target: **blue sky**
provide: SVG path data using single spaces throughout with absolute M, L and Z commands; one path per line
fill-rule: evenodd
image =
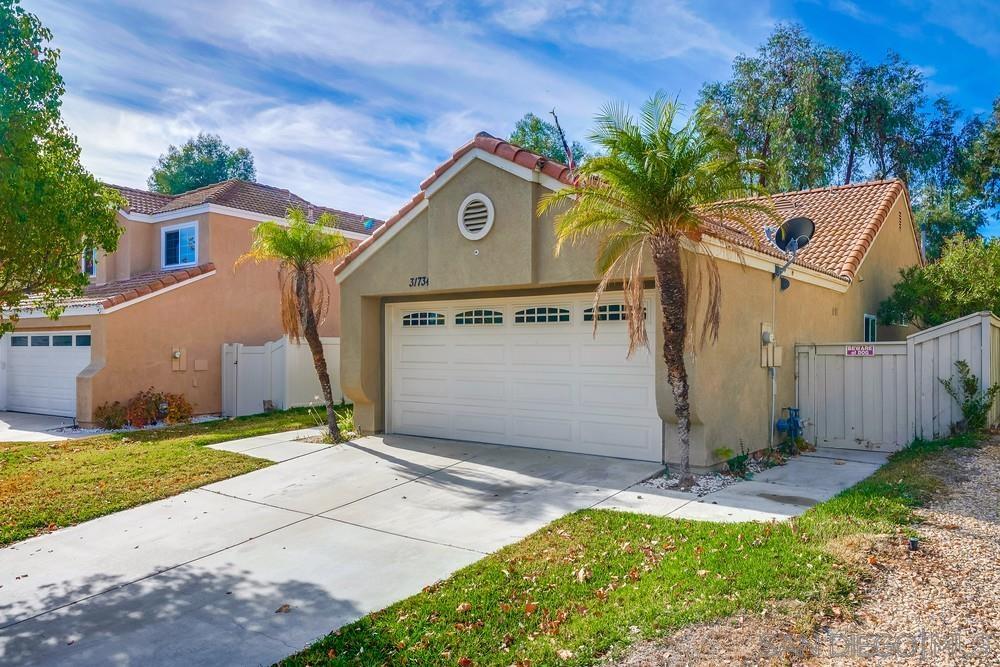
M 524 112 L 546 113 L 555 106 L 570 138 L 584 139 L 595 111 L 612 98 L 635 105 L 660 88 L 690 104 L 703 82 L 726 77 L 733 56 L 753 50 L 780 21 L 798 21 L 818 40 L 877 60 L 892 48 L 925 71 L 931 95 L 945 94 L 969 112 L 984 112 L 1000 92 L 1000 3 L 983 0 L 899 0 L 892 2 L 741 1 L 736 2 L 487 0 L 476 2 L 385 2 L 359 3 L 300 0 L 244 0 L 151 2 L 23 0 L 53 30 L 67 87 L 63 115 L 81 143 L 85 165 L 105 181 L 143 187 L 156 156 L 200 131 L 217 132 L 229 144 L 247 146 L 255 155 L 259 181 L 293 190 L 314 202 L 383 218 L 396 210 L 435 166 L 481 129 L 504 137 Z

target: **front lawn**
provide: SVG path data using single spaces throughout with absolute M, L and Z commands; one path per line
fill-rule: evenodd
M 759 611 L 770 601 L 798 600 L 802 619 L 833 606 L 848 605 L 858 566 L 835 556 L 849 536 L 893 532 L 913 521 L 913 509 L 940 489 L 929 466 L 942 449 L 976 445 L 973 438 L 965 437 L 930 443 L 919 443 L 897 454 L 874 476 L 813 509 L 798 520 L 780 523 L 717 524 L 596 510 L 579 511 L 476 563 L 418 594 L 341 629 L 279 665 L 494 665 L 499 666 L 590 665 L 640 639 L 664 635 L 690 623 L 726 616 L 742 610 Z
M 43 443 L 0 443 L 0 547 L 45 531 L 70 525 L 270 465 L 269 461 L 207 448 L 209 444 L 270 433 L 316 426 L 316 421 L 305 408 L 263 415 L 104 435 L 77 440 Z

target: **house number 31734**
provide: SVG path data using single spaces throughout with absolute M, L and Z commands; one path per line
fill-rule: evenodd
M 429 278 L 426 276 L 415 276 L 410 278 L 409 283 L 409 287 L 423 287 L 429 285 Z

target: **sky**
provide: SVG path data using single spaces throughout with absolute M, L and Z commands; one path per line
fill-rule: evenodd
M 691 106 L 704 82 L 726 79 L 734 55 L 752 52 L 780 22 L 799 22 L 816 40 L 879 61 L 890 48 L 921 68 L 928 80 L 928 95 L 946 95 L 969 113 L 984 113 L 1000 93 L 1000 3 L 987 0 L 765 1 L 482 0 L 475 2 L 353 2 L 324 0 L 172 0 L 165 2 L 102 0 L 22 0 L 53 32 L 66 87 L 62 115 L 81 143 L 83 164 L 105 182 L 142 188 L 158 155 L 202 131 L 219 134 L 231 146 L 245 146 L 253 152 L 259 181 L 290 190 L 319 204 L 385 219 L 398 209 L 437 165 L 481 130 L 505 137 L 526 111 L 545 116 L 554 107 L 570 139 L 585 140 L 595 114 L 609 101 L 622 101 L 634 108 L 659 89 Z

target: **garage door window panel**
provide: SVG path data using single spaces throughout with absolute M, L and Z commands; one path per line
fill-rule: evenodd
M 76 335 L 76 345 L 79 347 L 91 347 L 91 335 Z
M 445 326 L 445 316 L 441 313 L 426 311 L 408 313 L 402 317 L 402 327 L 414 327 L 441 326 Z
M 45 335 L 38 335 L 34 336 L 31 336 L 31 347 L 48 347 L 50 343 L 49 336 Z
M 515 312 L 514 319 L 514 324 L 537 324 L 570 323 L 570 309 L 558 307 L 541 306 L 522 309 Z
M 456 314 L 455 319 L 455 324 L 459 326 L 503 325 L 503 313 L 499 311 L 490 309 L 473 309 Z
M 73 335 L 52 335 L 52 347 L 72 347 L 73 343 Z
M 28 336 L 11 336 L 11 347 L 28 347 Z

